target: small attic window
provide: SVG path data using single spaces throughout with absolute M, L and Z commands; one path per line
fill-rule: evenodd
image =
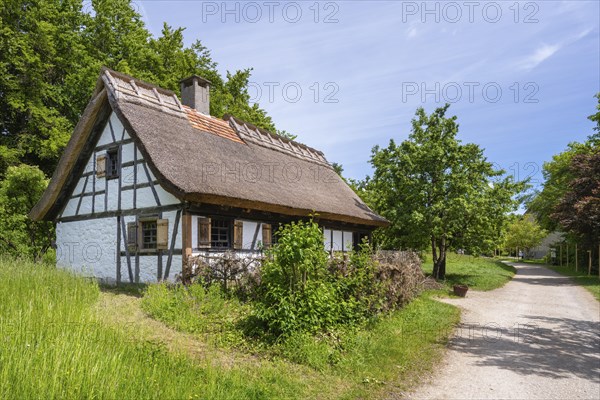
M 108 149 L 106 156 L 106 179 L 113 179 L 119 177 L 119 167 L 118 169 L 119 163 L 118 157 L 119 155 L 118 148 Z

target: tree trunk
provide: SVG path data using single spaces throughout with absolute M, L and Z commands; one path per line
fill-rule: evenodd
M 446 247 L 445 238 L 441 237 L 439 245 L 438 247 L 434 238 L 432 238 L 432 244 L 433 264 L 434 262 L 432 276 L 437 280 L 444 280 L 446 272 Z M 439 246 L 439 253 L 436 251 Z
M 445 280 L 446 268 L 446 254 L 444 250 L 443 255 L 441 253 L 437 261 L 434 265 L 434 271 L 433 275 L 436 280 Z

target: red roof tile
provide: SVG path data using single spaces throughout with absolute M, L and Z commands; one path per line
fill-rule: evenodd
M 235 142 L 244 143 L 229 123 L 223 120 L 202 114 L 196 110 L 186 106 L 183 106 L 187 114 L 188 119 L 193 127 L 201 131 L 210 133 Z

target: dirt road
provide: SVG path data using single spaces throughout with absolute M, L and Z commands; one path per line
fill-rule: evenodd
M 540 266 L 516 264 L 518 272 L 514 279 L 502 288 L 489 292 L 469 292 L 465 299 L 449 299 L 445 301 L 463 308 L 461 326 L 452 340 L 444 363 L 427 383 L 408 396 L 412 399 L 600 399 L 600 303 L 587 291 L 575 285 L 567 278 Z

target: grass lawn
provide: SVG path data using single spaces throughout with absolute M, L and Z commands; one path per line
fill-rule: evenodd
M 457 308 L 434 301 L 427 292 L 401 310 L 381 319 L 369 328 L 346 334 L 343 344 L 334 354 L 336 362 L 322 363 L 325 356 L 330 357 L 331 347 L 314 342 L 297 344 L 301 350 L 287 358 L 239 350 L 235 347 L 219 346 L 213 342 L 225 332 L 206 329 L 193 333 L 182 332 L 148 316 L 141 308 L 141 298 L 136 290 L 101 290 L 95 282 L 56 269 L 14 260 L 0 259 L 0 398 L 29 398 L 186 399 L 303 399 L 307 398 L 330 399 L 373 398 L 404 391 L 415 383 L 422 374 L 433 368 L 443 353 L 444 344 L 460 316 Z M 236 306 L 223 302 L 222 307 Z M 295 356 L 298 362 L 288 361 Z
M 515 268 L 492 258 L 478 257 L 450 253 L 447 255 L 446 276 L 445 284 L 450 288 L 456 284 L 466 284 L 470 289 L 483 291 L 492 290 L 498 288 L 510 281 L 516 272 Z M 432 259 L 431 255 L 427 255 L 423 263 L 423 269 L 426 274 L 431 274 L 433 267 Z

